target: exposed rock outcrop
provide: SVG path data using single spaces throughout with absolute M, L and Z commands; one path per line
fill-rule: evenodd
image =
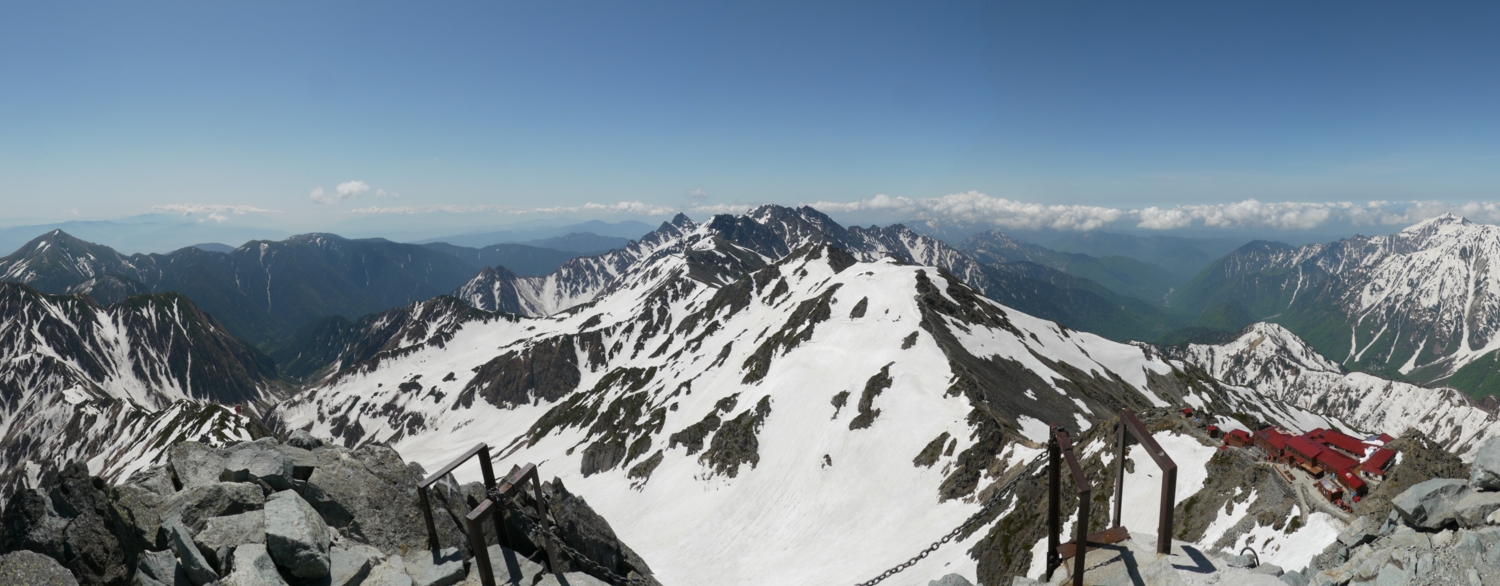
M 446 586 L 479 582 L 467 533 L 460 530 L 461 519 L 486 496 L 480 484 L 459 485 L 449 477 L 429 488 L 440 548 L 432 552 L 416 488 L 426 473 L 419 464 L 405 462 L 387 446 L 367 446 L 354 450 L 333 446 L 303 433 L 282 444 L 271 437 L 218 449 L 188 441 L 171 447 L 164 465 L 140 471 L 118 486 L 109 486 L 79 462 L 66 466 L 53 487 L 18 490 L 5 505 L 0 551 L 0 584 L 112 586 L 248 586 L 317 584 L 331 586 Z M 529 494 L 503 506 L 511 548 L 496 546 L 493 525 L 486 523 L 488 551 L 500 584 L 603 584 L 608 575 L 588 576 L 600 566 L 617 575 L 645 578 L 645 584 L 656 584 L 645 561 L 617 538 L 607 522 L 555 479 L 542 488 L 553 525 L 568 546 L 591 559 L 588 565 L 561 553 L 549 564 L 546 551 L 534 543 L 527 525 L 539 509 Z M 563 576 L 540 575 L 549 566 Z

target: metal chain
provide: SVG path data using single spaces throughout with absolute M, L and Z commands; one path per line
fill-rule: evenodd
M 582 553 L 568 546 L 563 538 L 557 535 L 540 520 L 535 518 L 518 502 L 515 509 L 521 513 L 519 517 L 528 527 L 528 532 L 541 534 L 571 559 L 578 563 L 606 577 L 607 581 L 617 585 L 644 585 L 648 583 L 642 578 L 621 577 Z M 497 490 L 492 489 L 489 493 L 489 497 L 497 503 L 505 502 Z
M 973 528 L 1000 502 L 1003 495 L 1020 480 L 1029 476 L 1023 471 L 1000 487 L 981 509 L 952 531 L 933 543 L 910 559 L 887 570 L 878 576 L 868 581 L 856 584 L 856 586 L 873 586 L 892 576 L 913 566 L 966 531 Z

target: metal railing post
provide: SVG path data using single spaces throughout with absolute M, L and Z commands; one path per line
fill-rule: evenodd
M 423 515 L 426 529 L 428 536 L 428 546 L 431 551 L 438 551 L 440 547 L 434 520 L 427 486 L 419 486 L 418 491 L 419 501 Z
M 480 580 L 482 586 L 497 586 L 492 564 L 484 541 L 483 518 L 487 509 L 495 505 L 494 501 L 487 499 L 466 516 L 466 522 L 470 543 Z
M 1060 450 L 1056 437 L 1056 426 L 1053 426 L 1048 441 L 1048 507 L 1047 511 L 1048 539 L 1045 562 L 1045 571 L 1044 578 L 1050 581 L 1054 571 L 1061 563 L 1058 551 L 1060 544 L 1060 475 L 1061 459 Z
M 1126 471 L 1125 463 L 1127 450 L 1127 441 L 1128 435 L 1125 422 L 1119 420 L 1117 428 L 1116 478 L 1114 494 L 1113 521 L 1113 526 L 1117 527 L 1122 526 L 1123 490 Z

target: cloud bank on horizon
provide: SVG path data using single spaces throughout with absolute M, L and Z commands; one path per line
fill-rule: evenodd
M 1163 231 L 1196 227 L 1235 229 L 1307 230 L 1335 224 L 1358 226 L 1405 226 L 1450 212 L 1480 223 L 1500 223 L 1500 202 L 1474 201 L 1459 203 L 1437 201 L 1303 202 L 1263 202 L 1253 199 L 1227 203 L 1130 208 L 1025 202 L 972 191 L 931 198 L 895 197 L 883 194 L 852 202 L 822 201 L 803 204 L 827 213 L 875 213 L 900 221 L 913 220 L 961 222 L 1021 230 L 1087 231 L 1110 227 Z M 698 216 L 726 213 L 743 213 L 755 206 L 744 204 L 696 204 L 683 207 L 624 200 L 613 204 L 589 203 L 572 206 L 524 207 L 489 205 L 368 206 L 349 210 L 345 213 L 362 216 L 443 213 L 467 214 L 490 213 L 509 215 L 554 214 L 669 216 L 681 213 Z

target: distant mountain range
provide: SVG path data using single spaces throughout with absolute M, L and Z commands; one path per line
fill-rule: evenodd
M 626 241 L 636 239 L 653 230 L 653 225 L 631 220 L 613 223 L 594 220 L 577 224 L 553 227 L 528 228 L 466 233 L 417 241 L 422 244 L 440 242 L 461 246 L 479 248 L 502 243 L 521 243 L 534 246 L 579 252 L 597 252 L 616 248 Z
M 1500 261 L 1500 227 L 1476 224 L 1447 214 L 1410 227 L 1394 235 L 1350 238 L 1331 243 L 1296 247 L 1274 242 L 1256 241 L 1243 246 L 1218 261 L 1171 295 L 1171 305 L 1191 312 L 1231 302 L 1243 306 L 1252 318 L 1281 324 L 1323 354 L 1348 368 L 1419 383 L 1453 386 L 1475 396 L 1500 393 L 1500 281 L 1494 269 Z

